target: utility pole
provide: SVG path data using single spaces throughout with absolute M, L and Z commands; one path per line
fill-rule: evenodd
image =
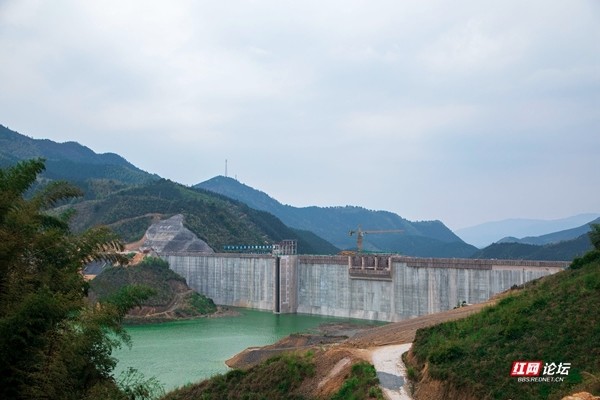
M 225 177 L 229 176 L 228 175 L 227 164 L 227 159 L 225 159 Z

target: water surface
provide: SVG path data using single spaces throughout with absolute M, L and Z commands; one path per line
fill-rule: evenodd
M 226 372 L 229 368 L 223 362 L 248 347 L 271 344 L 292 333 L 316 331 L 320 324 L 346 322 L 372 324 L 372 322 L 319 316 L 291 314 L 278 315 L 268 312 L 246 309 L 237 309 L 241 315 L 237 316 L 199 319 L 146 325 L 128 326 L 127 330 L 133 340 L 131 349 L 125 346 L 113 353 L 119 362 L 115 371 L 115 376 L 130 367 L 137 369 L 147 378 L 154 377 L 162 383 L 166 390 L 202 380 L 217 374 Z

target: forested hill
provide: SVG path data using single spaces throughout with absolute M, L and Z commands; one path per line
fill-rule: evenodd
M 538 260 L 560 260 L 569 261 L 584 254 L 593 248 L 587 233 L 574 239 L 541 245 L 536 245 L 524 243 L 495 243 L 475 253 L 471 258 L 500 259 L 515 259 Z
M 255 209 L 267 211 L 275 215 L 289 226 L 310 231 L 327 240 L 339 248 L 348 249 L 356 248 L 356 236 L 350 236 L 348 231 L 357 229 L 359 225 L 365 230 L 402 230 L 402 233 L 368 234 L 364 236 L 364 250 L 372 251 L 397 252 L 408 255 L 432 257 L 468 257 L 478 249 L 465 243 L 440 221 L 409 221 L 393 213 L 385 211 L 375 211 L 353 206 L 337 207 L 311 207 L 299 208 L 282 204 L 265 193 L 243 184 L 234 179 L 222 176 L 218 176 L 194 186 L 212 191 L 242 202 Z
M 592 230 L 593 225 L 600 223 L 600 217 L 590 222 L 579 227 L 560 231 L 535 237 L 527 237 L 520 239 L 507 237 L 480 250 L 471 257 L 476 258 L 519 259 L 540 260 L 562 260 L 569 261 L 584 254 L 592 249 L 592 244 L 590 241 L 588 233 Z
M 312 233 L 287 227 L 280 220 L 269 213 L 252 209 L 245 205 L 214 193 L 189 188 L 141 170 L 116 154 L 98 154 L 77 142 L 57 143 L 47 139 L 34 139 L 15 132 L 0 124 L 0 168 L 12 167 L 20 161 L 36 158 L 45 158 L 45 168 L 34 188 L 52 180 L 64 180 L 72 182 L 83 190 L 85 197 L 62 207 L 74 207 L 77 212 L 72 221 L 72 227 L 78 231 L 100 224 L 110 225 L 125 241 L 139 240 L 153 221 L 160 218 L 167 218 L 175 214 L 184 214 L 185 225 L 199 237 L 204 239 L 215 251 L 221 251 L 224 245 L 254 245 L 269 244 L 286 239 L 298 239 L 298 251 L 310 254 L 336 254 L 339 249 Z
M 577 227 L 546 234 L 539 236 L 529 236 L 521 238 L 510 237 L 506 237 L 498 241 L 498 243 L 517 243 L 539 245 L 543 245 L 572 240 L 586 234 L 592 230 L 591 226 L 600 223 L 600 218 L 596 218 L 596 219 Z
M 97 199 L 84 201 L 64 207 L 75 207 L 76 213 L 72 221 L 73 228 L 78 231 L 97 225 L 108 225 L 126 241 L 135 241 L 141 239 L 148 226 L 157 219 L 164 219 L 180 213 L 184 215 L 184 225 L 216 251 L 222 251 L 224 245 L 264 245 L 288 239 L 298 239 L 298 252 L 306 254 L 335 254 L 340 250 L 311 233 L 289 228 L 276 217 L 266 212 L 252 209 L 244 204 L 214 193 L 190 188 L 164 179 L 141 185 L 126 188 Z
M 46 139 L 34 139 L 11 130 L 0 124 L 0 167 L 4 168 L 14 164 L 18 161 L 40 157 L 46 159 L 46 169 L 41 176 L 50 179 L 59 179 L 77 182 L 85 182 L 91 179 L 105 179 L 127 184 L 136 184 L 158 179 L 158 176 L 141 170 L 118 155 L 113 153 L 98 154 L 86 147 L 76 142 L 59 143 Z

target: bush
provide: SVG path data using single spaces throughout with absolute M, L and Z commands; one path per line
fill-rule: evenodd
M 139 264 L 139 265 L 144 266 L 154 266 L 161 267 L 167 269 L 169 268 L 169 263 L 161 258 L 159 257 L 147 256 L 143 258 L 143 259 Z
M 583 255 L 585 256 L 575 258 L 570 265 L 570 269 L 579 269 L 586 265 L 591 263 L 600 262 L 600 250 L 593 250 Z
M 384 399 L 383 394 L 379 386 L 379 381 L 374 366 L 366 362 L 361 362 L 352 366 L 351 373 L 340 389 L 330 400 L 350 400 L 373 399 Z
M 302 396 L 294 393 L 304 379 L 314 375 L 315 367 L 311 356 L 291 355 L 280 355 L 272 358 L 246 371 L 234 370 L 224 375 L 218 375 L 203 382 L 176 390 L 166 395 L 163 400 L 212 399 L 216 400 L 231 399 L 303 400 Z

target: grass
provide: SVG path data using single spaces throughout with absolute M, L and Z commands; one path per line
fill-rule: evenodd
M 315 375 L 315 366 L 313 358 L 313 352 L 309 351 L 302 355 L 296 354 L 288 354 L 276 356 L 246 371 L 234 370 L 199 383 L 185 386 L 169 393 L 161 400 L 223 400 L 227 399 L 254 400 L 310 400 L 302 394 L 297 391 L 304 380 Z M 383 399 L 383 394 L 378 385 L 379 381 L 374 368 L 370 363 L 362 362 L 354 365 L 340 390 L 329 399 L 332 400 L 354 400 Z
M 384 399 L 383 394 L 379 385 L 379 380 L 377 377 L 375 369 L 372 365 L 366 362 L 361 362 L 352 366 L 350 375 L 345 381 L 341 388 L 335 395 L 331 397 L 331 400 L 351 400 L 374 399 Z
M 431 378 L 444 380 L 456 388 L 466 388 L 482 399 L 497 399 L 514 398 L 525 399 L 560 398 L 574 390 L 585 389 L 597 392 L 600 388 L 597 377 L 600 373 L 600 263 L 595 261 L 575 269 L 567 270 L 533 283 L 520 292 L 503 299 L 496 305 L 466 319 L 442 324 L 417 331 L 413 351 L 419 363 L 417 367 L 420 371 L 428 362 Z M 509 375 L 512 362 L 521 360 L 572 363 L 569 374 L 563 383 L 521 383 Z
M 178 389 L 167 394 L 162 400 L 220 400 L 229 399 L 252 400 L 266 399 L 273 400 L 303 400 L 304 396 L 294 393 L 304 379 L 314 375 L 315 366 L 311 355 L 280 355 L 272 358 L 246 371 L 238 370 L 233 370 L 225 374 L 219 375 L 200 383 Z

